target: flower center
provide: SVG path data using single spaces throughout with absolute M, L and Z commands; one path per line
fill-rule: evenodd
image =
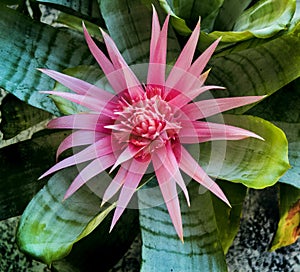
M 144 157 L 163 145 L 169 140 L 175 139 L 180 128 L 180 124 L 173 115 L 173 110 L 169 104 L 162 99 L 160 88 L 146 87 L 146 91 L 144 97 L 133 103 L 128 102 L 128 99 L 121 98 L 119 101 L 120 108 L 114 112 L 117 116 L 115 125 L 111 126 L 115 130 L 114 135 L 120 144 L 126 142 L 133 145 L 141 150 L 138 155 Z

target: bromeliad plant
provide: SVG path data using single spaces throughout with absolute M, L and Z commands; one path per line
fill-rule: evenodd
M 195 271 L 200 267 L 207 271 L 226 271 L 225 255 L 237 232 L 239 219 L 229 220 L 230 212 L 240 214 L 242 205 L 230 206 L 231 198 L 242 203 L 247 187 L 259 189 L 274 185 L 279 180 L 299 188 L 296 180 L 298 155 L 291 163 L 293 168 L 283 175 L 289 169 L 287 140 L 283 131 L 271 123 L 258 117 L 242 114 L 251 108 L 252 115 L 265 116 L 283 128 L 292 143 L 289 147 L 292 154 L 299 154 L 299 139 L 291 137 L 293 130 L 279 113 L 285 106 L 276 107 L 272 104 L 274 93 L 299 76 L 298 66 L 300 61 L 298 32 L 299 27 L 295 1 L 260 1 L 252 5 L 250 1 L 217 1 L 178 1 L 107 1 L 71 6 L 66 1 L 31 1 L 33 12 L 39 2 L 52 4 L 66 12 L 59 15 L 57 22 L 65 24 L 63 28 L 44 25 L 4 5 L 0 6 L 2 20 L 0 26 L 3 30 L 14 20 L 17 32 L 27 33 L 12 46 L 9 42 L 15 38 L 4 31 L 1 55 L 7 68 L 0 71 L 1 86 L 27 103 L 58 116 L 48 123 L 48 128 L 76 130 L 70 134 L 64 130 L 44 130 L 35 134 L 31 139 L 2 148 L 1 156 L 6 158 L 2 172 L 9 177 L 8 185 L 2 185 L 16 200 L 16 207 L 7 214 L 3 212 L 2 219 L 19 213 L 30 200 L 21 218 L 17 238 L 20 249 L 35 258 L 53 266 L 57 270 L 67 265 L 79 271 L 86 269 L 88 263 L 93 267 L 92 255 L 112 251 L 116 256 L 106 260 L 101 269 L 106 269 L 123 254 L 139 231 L 139 225 L 142 235 L 142 271 L 172 270 Z M 285 215 L 298 204 L 299 190 L 295 188 L 282 195 L 282 199 L 291 199 L 281 206 L 282 216 L 272 249 L 291 243 L 297 239 L 299 219 L 297 212 L 291 218 Z M 50 115 L 21 103 L 24 120 L 20 130 L 49 119 Z M 8 126 L 16 115 L 9 111 L 16 100 L 3 101 L 4 138 L 12 131 Z M 9 154 L 17 149 L 21 159 L 25 151 L 32 155 L 12 173 Z M 52 164 L 57 146 L 56 158 L 66 155 L 41 176 L 40 184 L 36 178 Z M 32 194 L 44 184 L 45 177 L 56 172 L 31 201 Z M 161 29 L 156 9 L 166 18 Z M 3 196 L 4 209 L 10 198 Z M 225 202 L 220 204 L 209 191 Z M 77 260 L 82 251 L 86 253 L 85 258 Z M 80 25 L 82 20 L 86 21 L 87 29 L 83 23 L 83 32 Z M 23 203 L 17 201 L 23 191 Z M 232 114 L 219 114 L 230 109 Z M 97 26 L 101 26 L 101 37 L 97 31 Z M 36 154 L 42 154 L 42 158 L 35 159 Z M 203 30 L 200 34 L 200 17 Z M 25 179 L 20 184 L 19 175 Z M 220 25 L 224 31 L 216 31 Z M 112 220 L 109 215 L 114 208 Z M 300 122 L 295 116 L 294 123 Z M 287 48 L 295 48 L 291 53 Z M 68 150 L 74 153 L 65 155 Z M 212 177 L 220 179 L 213 182 Z M 236 183 L 233 187 L 228 181 Z

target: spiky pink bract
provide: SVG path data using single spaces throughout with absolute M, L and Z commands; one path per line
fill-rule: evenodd
M 186 186 L 181 173 L 181 170 L 205 187 L 229 205 L 227 198 L 218 186 L 205 172 L 182 144 L 192 144 L 215 140 L 237 140 L 249 137 L 262 138 L 252 132 L 239 128 L 222 124 L 206 122 L 202 119 L 233 108 L 256 102 L 264 97 L 258 96 L 215 99 L 192 102 L 195 98 L 205 91 L 212 89 L 222 89 L 222 87 L 203 85 L 209 72 L 202 73 L 219 41 L 214 42 L 207 50 L 192 63 L 193 58 L 200 32 L 200 23 L 198 23 L 166 79 L 165 75 L 166 71 L 167 33 L 169 17 L 168 15 L 161 30 L 155 9 L 153 7 L 152 33 L 150 47 L 150 56 L 146 85 L 141 84 L 121 55 L 113 41 L 105 32 L 101 30 L 107 49 L 109 58 L 98 48 L 83 25 L 84 34 L 90 50 L 105 74 L 116 94 L 113 94 L 76 78 L 71 77 L 52 70 L 39 69 L 44 73 L 71 89 L 74 93 L 48 91 L 43 93 L 57 95 L 86 107 L 89 112 L 60 117 L 49 122 L 48 128 L 72 129 L 77 130 L 62 142 L 57 151 L 57 156 L 67 149 L 77 146 L 87 146 L 81 151 L 59 162 L 41 176 L 41 178 L 61 169 L 84 162 L 90 162 L 77 176 L 65 194 L 66 199 L 90 179 L 107 169 L 111 171 L 118 168 L 117 173 L 106 190 L 103 197 L 103 205 L 121 189 L 111 227 L 112 229 L 126 207 L 150 164 L 152 165 L 166 205 L 179 238 L 183 241 L 183 233 L 179 201 L 177 194 L 177 185 L 181 188 L 189 205 L 189 198 Z

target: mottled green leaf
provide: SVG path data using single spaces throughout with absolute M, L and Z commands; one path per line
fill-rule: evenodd
M 225 259 L 221 245 L 218 236 L 217 223 L 216 225 L 214 210 L 209 192 L 198 194 L 199 185 L 195 182 L 192 182 L 189 187 L 191 202 L 191 207 L 187 206 L 184 196 L 180 193 L 181 210 L 184 234 L 184 243 L 181 242 L 175 231 L 168 212 L 159 190 L 142 189 L 138 191 L 140 222 L 142 234 L 142 263 L 141 272 L 161 271 L 163 267 L 163 271 L 199 271 L 200 267 L 202 271 L 227 271 Z
M 221 96 L 260 95 L 271 94 L 278 90 L 295 79 L 300 76 L 300 71 L 298 68 L 300 64 L 300 41 L 298 36 L 300 28 L 300 23 L 294 31 L 256 47 L 236 52 L 220 57 L 216 57 L 209 62 L 212 69 L 206 84 L 215 84 L 226 87 L 226 91 L 219 91 L 214 93 L 215 96 Z M 235 113 L 245 112 L 246 107 L 235 110 Z
M 68 199 L 63 201 L 63 197 L 67 189 L 75 177 L 78 173 L 78 169 L 75 166 L 61 171 L 52 176 L 45 187 L 34 197 L 25 210 L 21 218 L 17 233 L 17 242 L 21 250 L 34 258 L 49 264 L 66 256 L 71 251 L 73 244 L 87 235 L 98 226 L 115 206 L 115 204 L 109 204 L 100 209 L 101 199 L 97 196 L 86 186 L 83 187 Z M 106 231 L 101 234 L 98 239 L 98 247 L 104 246 L 108 242 L 106 238 L 101 238 L 108 233 L 109 220 L 104 226 Z M 116 250 L 116 245 L 110 245 Z M 105 250 L 112 250 L 108 246 Z M 100 268 L 106 265 L 99 265 Z M 130 216 L 131 220 L 135 217 Z
M 280 220 L 278 224 L 278 228 L 275 235 L 274 239 L 272 243 L 271 251 L 275 250 L 281 247 L 290 245 L 296 241 L 300 235 L 300 189 L 294 187 L 290 185 L 284 184 L 280 184 L 280 202 L 279 200 L 280 205 L 279 209 L 280 215 Z
M 0 37 L 1 41 L 0 46 L 0 57 L 2 64 L 0 67 L 0 86 L 20 99 L 31 105 L 45 110 L 58 115 L 60 114 L 50 98 L 45 95 L 37 92 L 41 90 L 48 90 L 53 88 L 54 82 L 35 68 L 48 68 L 60 71 L 68 67 L 78 66 L 80 64 L 90 64 L 94 62 L 82 35 L 72 31 L 64 29 L 56 29 L 32 20 L 28 17 L 4 6 L 0 4 Z
M 133 0 L 129 1 L 117 0 L 111 1 L 101 1 L 100 9 L 110 35 L 117 45 L 121 53 L 126 60 L 128 64 L 132 64 L 137 63 L 149 61 L 149 51 L 151 30 L 152 12 L 151 1 Z M 177 56 L 180 49 L 177 39 L 172 29 L 169 29 L 168 36 L 168 59 L 173 60 L 175 56 Z
M 257 117 L 242 115 L 223 115 L 225 124 L 236 126 L 252 131 L 261 136 L 265 141 L 260 140 L 253 138 L 248 138 L 243 140 L 233 141 L 214 141 L 211 143 L 205 143 L 200 145 L 200 165 L 205 168 L 207 173 L 212 176 L 222 179 L 243 184 L 248 187 L 259 189 L 275 184 L 284 173 L 289 169 L 288 154 L 288 144 L 284 132 L 269 122 Z
M 42 4 L 48 5 L 52 7 L 56 8 L 68 13 L 74 14 L 80 17 L 84 17 L 92 19 L 93 18 L 98 18 L 100 17 L 100 13 L 98 5 L 97 0 L 71 0 L 73 1 L 67 0 L 33 0 L 35 1 Z
M 1 111 L 1 117 L 0 130 L 3 134 L 3 139 L 7 139 L 11 138 L 15 136 L 22 131 L 27 129 L 43 121 L 50 119 L 51 115 L 48 113 L 31 106 L 19 100 L 15 97 L 8 94 L 3 100 L 0 107 Z
M 56 150 L 59 144 L 67 134 L 65 132 L 43 131 L 34 135 L 32 139 L 5 147 L 0 149 L 0 158 L 1 162 L 0 173 L 0 220 L 19 215 L 21 214 L 28 203 L 44 184 L 44 181 L 38 181 L 37 178 L 48 168 L 55 162 L 55 156 Z
M 219 236 L 220 241 L 225 254 L 227 253 L 229 248 L 232 244 L 235 237 L 239 229 L 242 210 L 245 197 L 247 192 L 247 188 L 241 184 L 236 184 L 226 181 L 219 181 L 218 183 L 222 190 L 224 192 L 232 207 L 232 209 L 221 200 L 212 194 L 212 198 L 218 230 Z

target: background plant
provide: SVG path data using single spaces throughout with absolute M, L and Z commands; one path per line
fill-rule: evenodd
M 167 12 L 171 12 L 173 29 L 169 30 L 168 57 L 170 64 L 176 58 L 200 15 L 202 23 L 202 31 L 198 48 L 200 54 L 214 39 L 223 36 L 222 41 L 209 65 L 212 69 L 208 84 L 226 86 L 226 96 L 259 95 L 270 95 L 264 101 L 251 108 L 239 109 L 224 117 L 227 123 L 247 128 L 263 136 L 268 144 L 254 145 L 251 139 L 228 144 L 225 163 L 218 177 L 235 183 L 219 182 L 229 199 L 238 204 L 231 210 L 209 194 L 197 195 L 197 188 L 189 188 L 195 204 L 191 209 L 193 213 L 186 212 L 185 222 L 197 221 L 197 235 L 185 242 L 186 251 L 193 247 L 199 253 L 192 256 L 181 254 L 182 266 L 187 269 L 190 265 L 227 270 L 224 257 L 237 232 L 242 204 L 248 188 L 262 188 L 273 185 L 278 181 L 281 220 L 272 246 L 272 250 L 293 243 L 299 235 L 299 158 L 300 154 L 299 123 L 299 74 L 300 52 L 298 1 L 249 1 L 221 0 L 209 1 L 148 1 L 143 0 L 123 1 L 77 1 L 51 0 L 30 1 L 31 10 L 30 14 L 24 1 L 5 0 L 0 5 L 0 39 L 0 86 L 9 93 L 2 102 L 1 109 L 2 115 L 1 130 L 3 137 L 0 153 L 2 163 L 0 189 L 1 219 L 21 214 L 27 205 L 31 201 L 23 215 L 17 238 L 20 248 L 34 257 L 57 268 L 64 262 L 82 271 L 95 261 L 101 251 L 103 269 L 110 267 L 126 250 L 141 228 L 143 241 L 143 260 L 142 271 L 155 271 L 155 268 L 179 258 L 177 253 L 169 252 L 163 247 L 165 235 L 160 238 L 159 233 L 172 233 L 167 223 L 169 219 L 161 207 L 137 211 L 129 209 L 112 234 L 108 235 L 110 211 L 114 205 L 99 209 L 99 200 L 86 187 L 63 204 L 61 200 L 66 189 L 76 174 L 76 169 L 64 170 L 54 175 L 49 181 L 37 181 L 38 177 L 53 164 L 57 146 L 66 135 L 64 131 L 49 131 L 40 128 L 54 115 L 70 114 L 78 109 L 74 106 L 56 98 L 55 103 L 50 97 L 40 94 L 38 90 L 64 89 L 35 69 L 43 67 L 65 72 L 93 83 L 101 76 L 101 72 L 95 63 L 84 41 L 80 22 L 84 20 L 100 47 L 104 46 L 97 25 L 107 30 L 117 44 L 128 64 L 147 62 L 149 54 L 150 28 L 153 2 L 163 18 Z M 59 25 L 55 27 L 41 23 L 39 7 L 41 3 L 62 11 L 56 21 Z M 17 143 L 5 140 L 16 137 L 29 128 L 37 132 Z M 201 166 L 209 161 L 210 145 L 201 146 Z M 268 120 L 282 129 L 287 137 L 290 168 L 282 177 L 288 166 L 286 141 L 282 131 L 258 117 Z M 162 228 L 152 231 L 157 215 L 165 222 Z M 168 238 L 168 243 L 176 248 L 177 240 L 175 235 Z M 106 258 L 105 252 L 114 252 L 114 258 Z M 259 162 L 263 164 L 264 171 L 256 171 Z M 76 242 L 76 247 L 67 258 L 60 260 L 68 254 Z M 244 154 L 238 165 L 236 159 L 239 154 Z M 184 227 L 188 231 L 192 226 L 186 223 Z M 203 238 L 200 233 L 209 230 Z M 252 171 L 245 173 L 245 166 Z M 155 250 L 149 246 L 155 242 Z M 46 225 L 50 232 L 43 231 Z M 89 234 L 88 239 L 79 240 Z

